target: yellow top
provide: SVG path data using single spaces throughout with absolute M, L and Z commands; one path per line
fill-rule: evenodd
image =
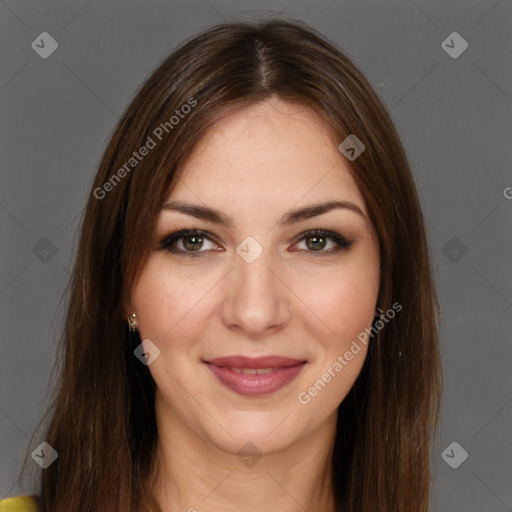
M 0 512 L 38 512 L 38 507 L 34 497 L 30 496 L 21 496 L 19 497 L 5 499 L 0 501 Z

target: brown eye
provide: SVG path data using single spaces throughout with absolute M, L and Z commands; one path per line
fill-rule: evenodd
M 322 254 L 329 254 L 337 252 L 344 249 L 347 249 L 353 244 L 337 233 L 323 230 L 314 230 L 302 234 L 299 239 L 299 242 L 305 242 L 307 252 Z M 330 241 L 332 245 L 326 249 Z
M 183 255 L 193 257 L 199 257 L 210 250 L 215 249 L 216 245 L 207 232 L 199 230 L 180 230 L 165 237 L 160 243 L 160 248 L 175 254 Z M 212 247 L 204 249 L 205 242 L 211 243 Z
M 196 251 L 197 250 L 202 246 L 203 238 L 201 235 L 188 235 L 181 238 L 183 241 L 182 243 L 186 250 Z
M 326 237 L 316 236 L 305 238 L 307 247 L 312 250 L 316 250 L 325 248 L 326 243 L 327 239 Z

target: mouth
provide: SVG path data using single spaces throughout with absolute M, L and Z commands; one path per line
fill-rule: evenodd
M 283 388 L 294 380 L 306 365 L 308 361 L 280 356 L 267 356 L 256 358 L 251 358 L 244 356 L 231 356 L 203 361 L 220 383 L 240 395 L 256 397 L 269 395 Z

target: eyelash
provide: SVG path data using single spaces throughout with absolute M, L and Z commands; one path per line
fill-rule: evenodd
M 169 251 L 171 253 L 192 258 L 196 258 L 201 257 L 211 250 L 195 251 L 188 251 L 176 248 L 174 245 L 177 241 L 188 236 L 197 236 L 208 240 L 216 244 L 215 239 L 206 231 L 198 229 L 182 229 L 169 234 L 160 241 L 160 249 Z M 353 242 L 334 232 L 321 229 L 315 229 L 304 232 L 295 239 L 294 245 L 302 241 L 316 236 L 329 239 L 335 243 L 337 247 L 327 251 L 323 250 L 319 251 L 305 250 L 315 256 L 321 256 L 327 254 L 333 254 L 343 250 L 347 250 L 352 246 Z

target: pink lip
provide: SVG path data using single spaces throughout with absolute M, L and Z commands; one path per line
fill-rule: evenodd
M 270 394 L 277 391 L 285 386 L 295 379 L 303 368 L 307 363 L 306 361 L 280 356 L 268 356 L 256 358 L 250 358 L 243 356 L 232 356 L 228 357 L 213 359 L 209 361 L 204 361 L 220 382 L 237 393 L 246 396 L 262 396 Z M 268 373 L 260 374 L 243 374 L 230 369 L 231 368 L 257 368 L 262 369 L 275 367 L 275 370 Z
M 204 361 L 217 366 L 241 368 L 258 368 L 283 367 L 291 367 L 305 361 L 282 356 L 265 356 L 254 358 L 238 355 L 224 357 Z

